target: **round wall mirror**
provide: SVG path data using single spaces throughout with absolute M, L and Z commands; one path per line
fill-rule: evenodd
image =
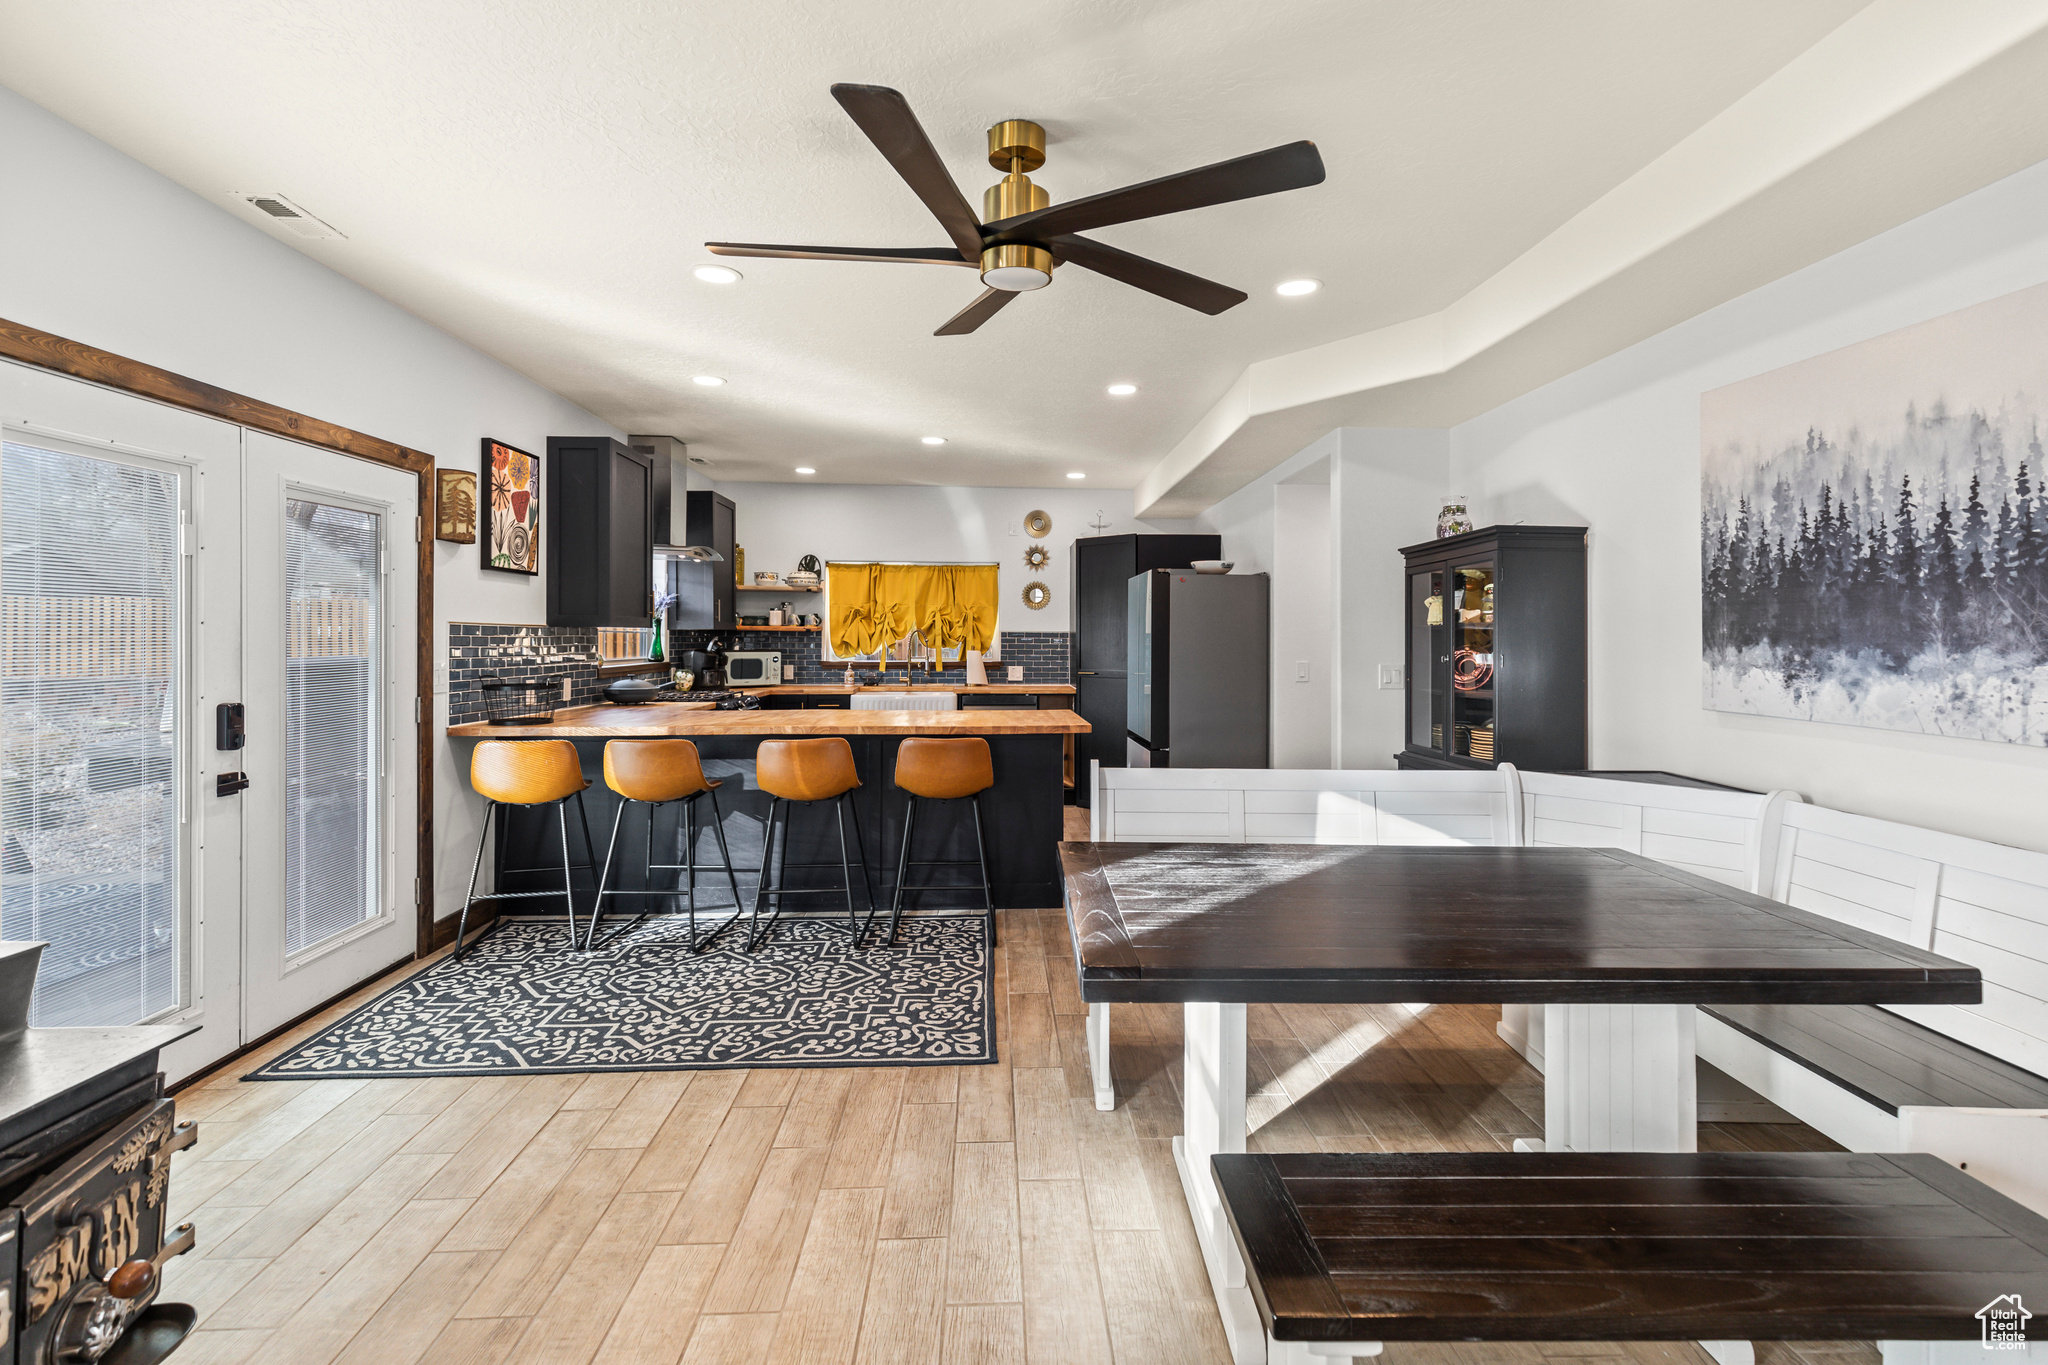
M 1022 597 L 1026 606 L 1033 610 L 1042 610 L 1050 603 L 1050 589 L 1043 582 L 1033 581 L 1025 586 L 1022 592 Z
M 1027 548 L 1023 558 L 1025 566 L 1033 570 L 1042 570 L 1049 564 L 1050 558 L 1049 552 L 1043 544 L 1033 544 Z
M 1052 524 L 1049 514 L 1042 510 L 1033 510 L 1026 515 L 1023 524 L 1028 533 L 1034 537 L 1042 538 L 1049 534 Z

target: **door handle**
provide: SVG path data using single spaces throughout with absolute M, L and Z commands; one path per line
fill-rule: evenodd
M 1077 670 L 1077 676 L 1095 676 L 1098 672 L 1094 670 Z
M 221 797 L 232 795 L 247 789 L 250 784 L 249 779 L 245 773 L 239 771 L 216 774 L 216 796 Z

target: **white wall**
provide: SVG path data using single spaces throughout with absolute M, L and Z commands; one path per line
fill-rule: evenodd
M 1449 433 L 1439 429 L 1343 429 L 1328 433 L 1253 483 L 1206 511 L 1197 523 L 1222 535 L 1224 556 L 1239 570 L 1274 573 L 1273 689 L 1275 767 L 1283 752 L 1324 756 L 1297 766 L 1389 769 L 1401 741 L 1402 690 L 1377 687 L 1380 664 L 1403 664 L 1402 568 L 1399 547 L 1432 537 L 1445 486 Z M 1303 480 L 1327 480 L 1326 541 L 1319 547 L 1288 542 L 1305 533 L 1301 519 L 1313 499 Z M 1319 630 L 1327 659 L 1327 689 L 1294 683 L 1296 661 L 1316 657 L 1305 635 Z
M 485 435 L 540 453 L 549 435 L 618 433 L 579 408 L 386 301 L 5 89 L 0 89 L 0 166 L 6 170 L 6 208 L 0 223 L 0 317 L 429 453 L 441 465 L 476 470 Z M 545 621 L 545 580 L 484 570 L 477 545 L 442 544 L 436 546 L 436 657 L 445 659 L 447 621 L 538 623 Z M 482 813 L 452 744 L 437 737 L 447 721 L 444 699 L 436 713 L 436 899 L 443 915 L 459 909 Z
M 1450 485 L 1470 494 L 1479 524 L 1520 521 L 1590 526 L 1590 652 L 1593 767 L 1667 769 L 1754 789 L 1789 787 L 1830 806 L 2037 849 L 2048 849 L 2048 753 L 2038 748 L 1705 711 L 1701 706 L 1699 527 L 1700 394 L 1718 386 L 2048 280 L 2048 165 L 2043 163 L 1707 313 L 1452 430 Z
M 1041 489 L 731 482 L 709 485 L 735 502 L 736 541 L 745 549 L 748 578 L 760 569 L 788 573 L 806 553 L 825 561 L 840 559 L 942 560 L 999 563 L 1000 628 L 1007 631 L 1067 631 L 1071 629 L 1071 544 L 1076 538 L 1162 529 L 1132 520 L 1130 489 Z M 1023 529 L 1023 517 L 1032 510 L 1045 510 L 1052 522 L 1051 534 L 1037 542 Z M 1020 600 L 1024 585 L 1040 580 L 1051 590 L 1050 604 L 1033 612 Z M 1043 543 L 1052 557 L 1043 571 L 1026 570 L 1022 556 L 1032 543 Z M 778 599 L 750 593 L 764 609 Z
M 1334 602 L 1332 547 L 1332 508 L 1328 461 L 1295 478 L 1321 481 L 1285 482 L 1273 486 L 1273 585 L 1271 605 L 1271 765 L 1277 768 L 1325 768 L 1333 766 L 1332 738 Z

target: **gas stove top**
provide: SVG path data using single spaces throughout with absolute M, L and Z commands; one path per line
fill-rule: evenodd
M 701 689 L 684 692 L 666 689 L 657 696 L 655 700 L 676 702 L 711 703 L 721 710 L 759 709 L 759 698 L 740 692 L 716 689 Z

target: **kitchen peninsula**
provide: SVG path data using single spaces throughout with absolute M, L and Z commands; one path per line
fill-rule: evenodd
M 996 782 L 981 799 L 991 883 L 998 908 L 1042 907 L 1061 903 L 1057 850 L 1062 833 L 1068 739 L 1090 728 L 1073 710 L 1017 706 L 975 707 L 949 711 L 793 709 L 714 710 L 698 702 L 565 707 L 547 724 L 502 726 L 474 723 L 448 727 L 447 735 L 456 741 L 563 739 L 575 744 L 590 788 L 584 793 L 599 862 L 618 802 L 602 778 L 603 744 L 613 738 L 675 738 L 696 743 L 708 777 L 724 780 L 719 795 L 726 835 L 744 893 L 750 896 L 761 858 L 761 832 L 769 801 L 754 782 L 754 754 L 763 738 L 838 736 L 850 741 L 862 787 L 853 795 L 858 827 L 878 901 L 887 900 L 901 836 L 905 797 L 893 787 L 895 749 L 903 738 L 981 736 L 990 744 Z M 550 890 L 560 885 L 560 862 L 550 810 L 500 806 L 495 843 L 497 890 Z M 800 812 L 792 828 L 789 863 L 832 862 L 829 871 L 791 869 L 791 885 L 824 884 L 837 877 L 837 839 L 829 818 Z M 939 823 L 918 821 L 918 859 L 973 859 L 972 827 L 964 813 L 947 821 L 944 847 L 927 846 Z M 926 908 L 980 907 L 979 892 L 932 891 L 918 901 Z M 642 857 L 622 857 L 613 884 L 644 887 Z M 661 812 L 656 830 L 664 854 L 678 852 L 675 811 Z M 644 848 L 643 813 L 635 811 L 620 837 Z M 716 845 L 702 829 L 698 861 L 716 863 Z M 700 876 L 700 894 L 718 883 Z M 579 905 L 590 888 L 579 880 Z M 666 908 L 650 897 L 649 910 Z

